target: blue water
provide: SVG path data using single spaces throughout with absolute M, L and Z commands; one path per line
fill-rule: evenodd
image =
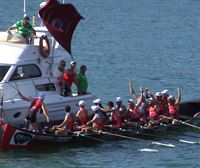
M 200 79 L 199 71 L 200 67 L 200 0 L 107 0 L 102 1 L 98 0 L 67 0 L 75 5 L 85 20 L 81 21 L 74 34 L 72 45 L 72 52 L 79 65 L 86 64 L 88 68 L 87 74 L 89 82 L 89 89 L 93 94 L 102 99 L 105 103 L 110 100 L 114 100 L 118 96 L 122 96 L 125 103 L 130 96 L 128 86 L 129 81 L 132 80 L 137 93 L 139 86 L 148 87 L 154 92 L 168 89 L 172 94 L 176 94 L 176 88 L 180 86 L 182 94 L 182 100 L 199 99 L 200 87 L 199 88 Z M 54 150 L 39 151 L 35 152 L 29 151 L 14 151 L 0 152 L 0 167 L 49 167 L 139 167 L 200 167 L 199 158 L 199 145 L 194 145 L 182 144 L 162 138 L 161 141 L 167 143 L 172 143 L 176 145 L 174 149 L 169 148 L 159 147 L 142 142 L 134 141 L 117 141 L 126 148 L 118 148 L 108 144 L 103 144 L 87 146 L 58 148 Z M 0 0 L 0 30 L 5 30 L 17 20 L 21 19 L 23 15 L 23 0 L 13 1 L 15 0 Z M 27 14 L 37 16 L 39 5 L 42 1 L 38 0 L 31 1 L 27 0 Z M 158 152 L 142 152 L 138 150 L 142 148 L 158 149 Z M 200 134 L 192 131 L 186 133 L 192 133 L 197 136 Z M 189 140 L 198 140 L 193 138 L 189 138 Z M 180 135 L 177 139 L 184 138 Z M 40 23 L 39 18 L 35 22 Z

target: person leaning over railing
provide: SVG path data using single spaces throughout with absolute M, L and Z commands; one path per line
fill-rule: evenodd
M 29 22 L 30 20 L 28 16 L 26 16 L 22 19 L 24 20 L 17 21 L 15 24 L 8 28 L 8 32 L 9 34 L 11 30 L 15 30 L 18 32 L 15 32 L 25 38 L 28 44 L 30 43 L 30 39 L 31 41 L 33 37 L 36 38 L 37 36 L 36 37 L 36 32 L 30 22 Z

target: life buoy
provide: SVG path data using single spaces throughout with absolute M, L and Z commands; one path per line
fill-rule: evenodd
M 46 35 L 42 35 L 40 38 L 39 43 L 39 49 L 40 53 L 43 58 L 47 58 L 49 56 L 50 52 L 50 44 L 48 39 Z

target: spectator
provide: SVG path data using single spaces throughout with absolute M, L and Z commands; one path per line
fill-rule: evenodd
M 85 73 L 87 69 L 88 68 L 84 65 L 83 64 L 80 68 L 80 71 L 77 76 L 78 88 L 79 88 L 78 91 L 78 95 L 82 95 L 87 94 L 88 84 L 87 78 L 85 74 Z

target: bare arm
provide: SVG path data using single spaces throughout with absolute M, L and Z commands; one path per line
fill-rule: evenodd
M 66 123 L 68 119 L 68 116 L 65 116 L 65 118 L 61 124 L 57 126 L 59 127 L 57 128 L 60 128 L 64 127 L 64 126 Z
M 93 119 L 87 122 L 83 127 L 86 127 L 91 125 L 95 120 L 94 117 Z
M 180 104 L 181 98 L 181 93 L 180 88 L 177 88 L 177 93 L 176 104 Z
M 129 82 L 129 87 L 131 95 L 131 96 L 137 100 L 137 96 L 134 90 L 132 85 L 132 81 Z
M 44 103 L 42 103 L 42 109 L 44 114 L 46 118 L 48 123 L 49 123 L 50 120 L 49 117 L 46 107 Z

